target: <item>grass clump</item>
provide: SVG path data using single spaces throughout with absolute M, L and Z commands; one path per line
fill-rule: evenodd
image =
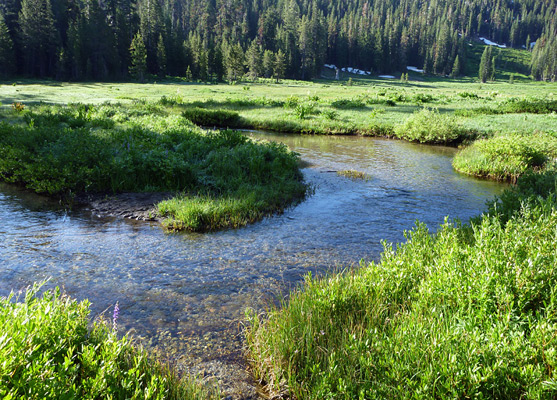
M 421 223 L 406 235 L 408 241 L 393 248 L 386 244 L 380 262 L 365 265 L 358 271 L 318 279 L 308 276 L 301 290 L 294 292 L 283 309 L 271 310 L 265 317 L 249 314 L 251 326 L 247 333 L 248 348 L 255 374 L 265 383 L 271 395 L 287 394 L 295 398 L 314 399 L 333 398 L 337 399 L 498 398 L 554 399 L 557 392 L 557 376 L 555 372 L 557 337 L 557 247 L 557 203 L 554 196 L 537 199 L 525 207 L 512 210 L 505 222 L 496 215 L 485 215 L 469 225 L 444 224 L 434 235 Z
M 212 152 L 203 162 L 203 168 L 207 173 L 208 184 L 214 189 L 210 191 L 198 191 L 196 195 L 185 194 L 159 204 L 159 212 L 168 219 L 163 223 L 168 229 L 202 231 L 221 229 L 225 227 L 239 227 L 258 220 L 267 215 L 283 211 L 286 205 L 303 198 L 306 189 L 302 182 L 302 177 L 298 167 L 298 158 L 282 144 L 274 143 L 258 143 L 241 136 L 245 142 L 232 149 L 225 148 Z M 229 131 L 229 135 L 236 134 Z
M 551 114 L 557 112 L 557 100 L 529 98 L 511 98 L 502 102 L 496 107 L 488 107 L 484 106 L 471 109 L 460 109 L 455 111 L 455 114 L 458 114 L 462 116 L 487 115 L 512 114 L 528 113 L 533 114 Z
M 161 212 L 173 222 L 167 224 L 175 229 L 206 230 L 242 226 L 272 212 L 279 212 L 304 196 L 305 187 L 298 165 L 298 156 L 282 145 L 254 141 L 238 132 L 228 130 L 218 131 L 202 131 L 187 119 L 157 105 L 140 103 L 130 106 L 114 106 L 92 107 L 77 105 L 65 107 L 45 107 L 32 111 L 25 110 L 22 116 L 0 124 L 0 180 L 21 184 L 34 191 L 65 198 L 81 192 L 177 192 L 191 198 L 192 205 L 201 198 L 214 210 L 222 210 L 222 206 L 234 198 L 234 207 L 226 206 L 226 212 L 214 213 L 210 224 L 197 223 L 189 224 L 200 211 L 194 208 L 181 209 L 162 207 Z M 216 215 L 220 215 L 223 220 L 215 222 Z M 187 210 L 193 213 L 187 218 Z
M 453 116 L 442 114 L 437 110 L 425 108 L 411 115 L 404 123 L 395 126 L 394 135 L 399 138 L 422 143 L 429 143 L 448 144 L 460 142 L 471 136 L 459 123 L 457 119 Z
M 192 109 L 187 109 L 182 112 L 182 116 L 199 126 L 209 127 L 213 126 L 230 128 L 241 127 L 241 119 L 238 113 L 234 111 L 224 110 L 220 109 L 216 110 L 211 110 L 200 108 L 190 108 Z
M 337 174 L 351 179 L 370 180 L 371 178 L 369 175 L 364 172 L 355 170 L 343 170 L 341 171 L 337 171 Z
M 542 133 L 527 135 L 503 135 L 477 141 L 457 154 L 453 161 L 454 168 L 461 172 L 480 177 L 484 177 L 493 179 L 515 181 L 520 175 L 533 168 L 538 169 L 549 165 L 557 156 L 557 138 Z
M 346 98 L 345 99 L 341 99 L 335 100 L 331 102 L 331 106 L 338 109 L 352 109 L 365 108 L 366 104 L 364 100 L 360 98 L 354 98 L 350 99 Z
M 217 397 L 199 384 L 187 379 L 180 379 L 175 371 L 161 363 L 140 347 L 134 345 L 128 337 L 118 338 L 116 331 L 105 322 L 95 320 L 91 325 L 89 319 L 89 305 L 88 301 L 78 302 L 60 294 L 58 290 L 45 292 L 40 298 L 36 296 L 39 289 L 37 285 L 25 293 L 24 301 L 13 295 L 0 299 L 0 394 L 3 399 L 128 399 L 132 398 L 151 399 L 205 399 Z

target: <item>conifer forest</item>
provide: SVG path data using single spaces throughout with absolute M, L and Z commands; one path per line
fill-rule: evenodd
M 307 80 L 318 76 L 324 64 L 355 68 L 376 73 L 390 73 L 403 70 L 409 65 L 424 69 L 426 73 L 441 75 L 458 74 L 476 75 L 477 71 L 466 71 L 467 41 L 484 38 L 503 46 L 527 49 L 533 51 L 530 74 L 537 80 L 554 80 L 557 72 L 557 0 L 472 0 L 464 2 L 456 0 L 275 0 L 3 0 L 0 4 L 0 74 L 5 77 L 18 76 L 67 80 L 107 80 L 135 78 L 141 81 L 146 74 L 164 76 L 169 75 L 204 80 L 235 80 L 246 74 L 250 77 L 281 77 Z

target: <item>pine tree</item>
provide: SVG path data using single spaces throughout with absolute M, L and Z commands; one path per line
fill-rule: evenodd
M 491 62 L 490 69 L 489 78 L 491 81 L 495 81 L 496 79 L 496 57 L 492 57 Z
M 225 63 L 227 75 L 227 79 L 230 81 L 237 81 L 243 77 L 244 73 L 244 53 L 239 43 L 227 46 L 227 51 L 225 59 Z
M 280 49 L 279 49 L 277 53 L 276 54 L 274 66 L 274 73 L 277 84 L 278 83 L 280 79 L 284 78 L 286 70 L 286 58 L 284 54 Z
M 262 75 L 262 56 L 260 48 L 255 39 L 254 39 L 248 48 L 246 52 L 246 65 L 248 69 L 248 74 L 250 78 L 255 80 L 258 77 Z
M 158 74 L 161 78 L 166 76 L 167 64 L 166 50 L 162 34 L 160 34 L 159 37 L 157 45 L 157 58 L 158 70 Z
M 145 75 L 147 68 L 147 53 L 145 45 L 143 41 L 142 35 L 138 32 L 134 37 L 131 43 L 130 49 L 130 53 L 131 65 L 129 69 L 130 75 L 141 82 L 144 82 Z
M 16 70 L 14 49 L 13 48 L 13 43 L 9 33 L 8 28 L 1 13 L 0 14 L 0 77 L 6 77 L 14 74 Z
M 482 55 L 479 68 L 479 78 L 482 83 L 487 82 L 491 77 L 493 71 L 492 62 L 492 50 L 491 46 L 486 46 Z
M 275 56 L 273 52 L 269 50 L 265 50 L 263 54 L 263 74 L 265 78 L 269 78 L 273 77 L 274 72 Z
M 460 74 L 461 69 L 460 62 L 458 54 L 455 59 L 451 73 L 451 77 L 454 78 L 458 77 Z
M 57 59 L 57 54 L 56 50 L 58 41 L 58 33 L 55 27 L 53 14 L 50 0 L 22 0 L 18 22 L 20 29 L 20 38 L 24 60 L 24 73 L 42 77 L 52 75 Z

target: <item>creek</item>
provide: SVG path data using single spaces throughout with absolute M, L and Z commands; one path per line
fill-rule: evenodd
M 118 323 L 120 331 L 130 330 L 148 346 L 155 346 L 184 370 L 218 380 L 225 392 L 237 397 L 254 396 L 254 390 L 245 371 L 241 332 L 246 306 L 263 311 L 300 284 L 306 273 L 319 274 L 357 267 L 360 261 L 378 260 L 382 247 L 381 241 L 404 242 L 403 232 L 412 228 L 416 220 L 424 222 L 433 230 L 448 216 L 466 221 L 486 209 L 485 202 L 505 188 L 504 184 L 478 180 L 456 173 L 450 165 L 456 150 L 452 148 L 420 145 L 399 141 L 357 137 L 292 136 L 248 131 L 253 136 L 282 142 L 300 154 L 306 165 L 302 173 L 314 192 L 306 200 L 283 213 L 242 229 L 206 234 L 166 234 L 158 224 L 95 216 L 83 209 L 64 210 L 57 202 L 10 185 L 0 184 L 0 296 L 48 278 L 45 288 L 60 286 L 67 294 L 78 299 L 90 299 L 93 317 L 102 313 L 111 319 L 113 305 L 118 301 L 121 312 Z M 356 170 L 366 173 L 369 179 L 352 179 L 336 174 L 343 170 Z

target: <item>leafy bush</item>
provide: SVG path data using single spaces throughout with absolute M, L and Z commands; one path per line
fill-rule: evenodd
M 39 287 L 35 286 L 27 291 L 23 302 L 13 295 L 0 299 L 0 383 L 0 395 L 4 399 L 99 399 L 103 398 L 120 399 L 138 398 L 147 399 L 206 399 L 214 396 L 199 384 L 189 380 L 179 378 L 176 372 L 159 362 L 141 348 L 133 345 L 129 338 L 118 339 L 117 335 L 106 322 L 96 321 L 89 327 L 89 303 L 85 301 L 79 303 L 61 295 L 58 290 L 45 292 L 41 298 L 36 297 Z
M 553 112 L 557 112 L 557 100 L 541 99 L 523 99 L 513 98 L 504 102 L 501 106 L 502 110 L 506 113 L 524 113 L 545 114 L 549 114 Z
M 333 110 L 326 110 L 322 112 L 322 114 L 325 118 L 330 120 L 334 120 L 338 119 L 338 112 L 337 112 Z
M 314 102 L 302 102 L 304 103 L 300 103 L 294 108 L 294 112 L 296 116 L 300 119 L 304 119 L 309 115 L 318 113 L 318 110 L 317 110 Z
M 447 144 L 461 141 L 469 135 L 461 126 L 456 119 L 452 116 L 441 114 L 436 110 L 422 109 L 411 116 L 403 123 L 396 126 L 394 132 L 395 136 L 402 139 L 424 143 L 442 143 Z
M 463 98 L 468 99 L 478 99 L 479 97 L 476 93 L 464 91 L 465 92 L 461 92 L 457 93 L 457 95 Z
M 340 109 L 345 109 L 364 108 L 366 105 L 364 101 L 362 99 L 358 98 L 355 98 L 351 99 L 341 99 L 333 101 L 331 104 L 332 107 Z
M 430 94 L 418 93 L 417 92 L 412 98 L 414 102 L 419 103 L 430 103 L 436 100 L 435 97 Z
M 510 398 L 553 399 L 557 392 L 557 379 L 553 368 L 557 363 L 557 326 L 554 319 L 557 314 L 557 204 L 554 198 L 547 198 L 515 211 L 504 224 L 497 216 L 484 215 L 469 227 L 446 223 L 433 235 L 422 223 L 406 235 L 408 242 L 397 246 L 386 245 L 380 262 L 363 265 L 360 271 L 317 279 L 308 276 L 302 290 L 293 293 L 282 309 L 272 310 L 264 317 L 248 313 L 251 326 L 247 333 L 248 347 L 256 376 L 266 382 L 271 396 L 287 394 L 295 398 L 314 399 L 332 398 L 339 399 L 390 398 L 405 399 L 428 398 Z
M 459 152 L 453 160 L 453 165 L 457 170 L 468 174 L 502 180 L 514 180 L 529 169 L 544 167 L 548 162 L 557 157 L 557 139 L 545 134 L 540 133 L 531 135 L 514 135 L 500 136 L 476 141 L 470 146 Z
M 535 99 L 527 99 L 511 98 L 501 103 L 496 107 L 480 107 L 464 111 L 470 116 L 479 114 L 488 115 L 519 113 L 549 114 L 557 112 L 557 100 Z
M 542 200 L 547 200 L 549 197 L 553 202 L 557 202 L 557 163 L 546 170 L 542 171 L 537 171 L 529 170 L 520 177 L 515 185 L 513 185 L 499 196 L 495 202 L 488 203 L 489 207 L 489 214 L 495 216 L 504 223 L 511 219 L 513 215 L 520 211 L 524 207 L 534 207 Z
M 225 110 L 211 110 L 200 108 L 190 108 L 192 109 L 187 109 L 182 112 L 182 116 L 197 125 L 210 127 L 214 126 L 232 128 L 241 126 L 241 118 L 237 112 Z
M 26 111 L 29 122 L 26 127 L 20 123 L 0 122 L 0 180 L 21 184 L 37 192 L 66 197 L 78 192 L 163 191 L 186 193 L 193 198 L 201 197 L 216 204 L 230 198 L 246 207 L 253 207 L 254 212 L 245 218 L 221 214 L 223 219 L 217 223 L 188 225 L 178 219 L 185 214 L 177 208 L 160 208 L 161 212 L 170 220 L 167 225 L 177 229 L 204 230 L 244 225 L 273 212 L 279 212 L 305 195 L 305 186 L 297 163 L 299 158 L 284 146 L 252 140 L 238 132 L 228 130 L 209 132 L 202 131 L 183 116 L 171 115 L 144 114 L 145 104 L 136 104 L 130 107 L 114 106 L 113 112 L 103 108 L 83 108 L 81 117 L 66 111 L 64 107 L 42 109 L 39 113 Z M 92 129 L 101 115 L 110 122 L 117 117 L 123 124 L 109 129 Z M 197 109 L 198 115 L 222 117 L 222 113 L 211 114 L 208 110 Z M 248 215 L 236 208 L 239 215 Z M 103 116 L 112 115 L 112 119 Z
M 168 96 L 162 96 L 159 101 L 159 105 L 160 104 L 164 106 L 172 106 L 180 104 L 184 103 L 183 102 L 183 98 L 180 96 L 172 96 L 166 97 Z
M 290 95 L 284 103 L 283 107 L 287 109 L 293 109 L 297 107 L 301 101 L 299 97 Z

